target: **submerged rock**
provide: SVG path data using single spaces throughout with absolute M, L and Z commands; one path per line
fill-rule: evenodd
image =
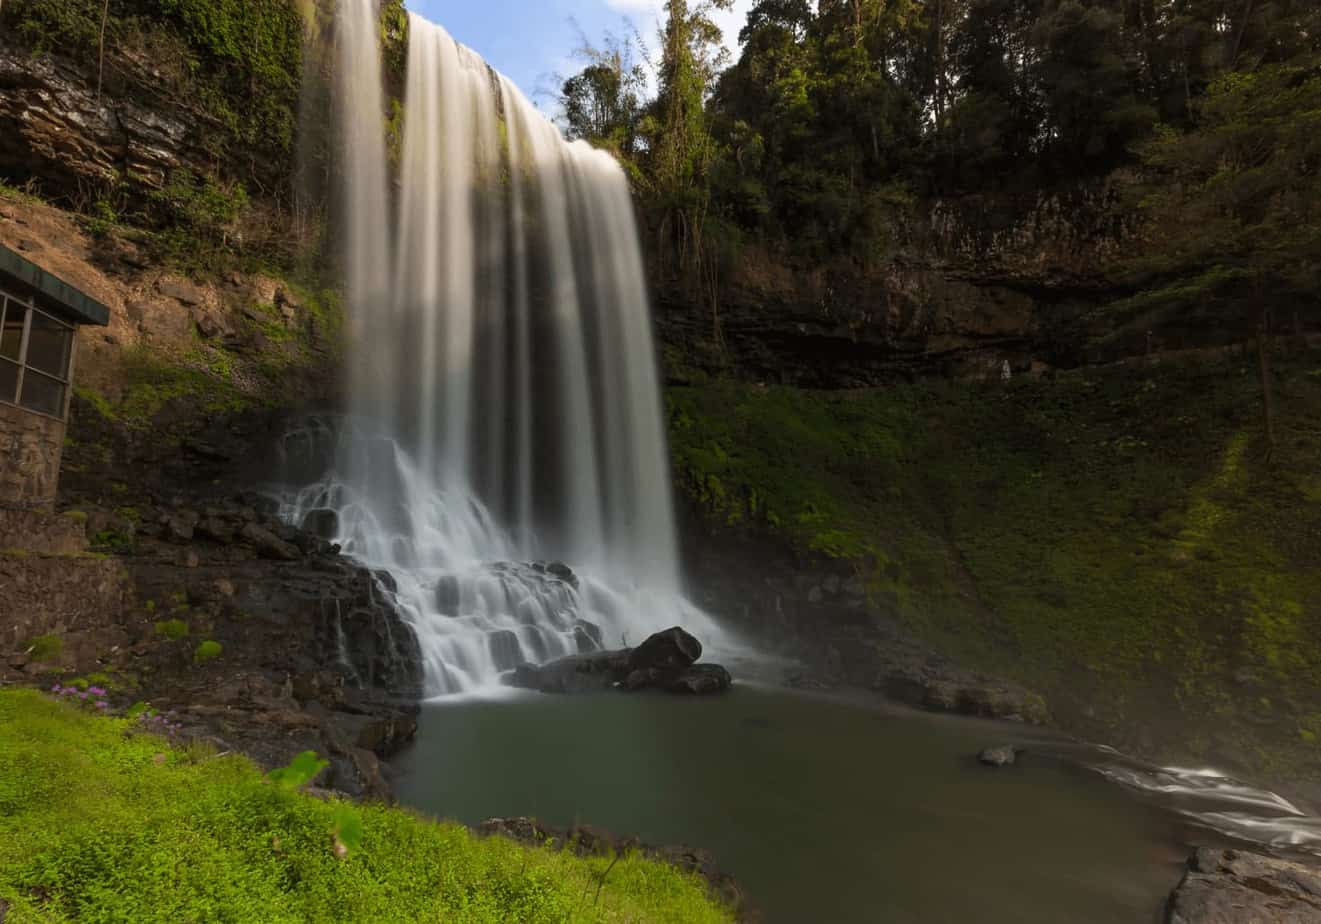
M 1313 924 L 1321 919 L 1321 870 L 1300 863 L 1237 851 L 1203 848 L 1196 852 L 1182 881 L 1170 897 L 1166 910 L 1166 924 Z
M 1005 767 L 1015 764 L 1018 751 L 1013 745 L 1004 745 L 985 749 L 978 754 L 978 760 L 981 764 L 994 767 Z
M 942 672 L 908 667 L 889 673 L 878 680 L 876 687 L 893 699 L 925 710 L 951 712 L 979 717 L 1019 721 L 1034 725 L 1049 724 L 1050 714 L 1045 702 L 1040 696 L 1013 684 L 967 676 L 958 671 Z

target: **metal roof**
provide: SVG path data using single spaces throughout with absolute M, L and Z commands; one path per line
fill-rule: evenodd
M 53 303 L 50 307 L 70 315 L 80 324 L 105 326 L 109 324 L 110 312 L 108 308 L 4 246 L 0 244 L 0 272 L 16 278 L 46 300 Z

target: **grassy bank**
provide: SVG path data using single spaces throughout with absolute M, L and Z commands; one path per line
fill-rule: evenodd
M 706 899 L 701 882 L 690 876 L 639 857 L 584 859 L 559 849 L 530 849 L 500 838 L 480 839 L 459 825 L 433 823 L 400 810 L 376 806 L 348 806 L 273 786 L 248 760 L 198 747 L 175 748 L 126 719 L 97 716 L 32 691 L 0 691 L 0 903 L 9 903 L 8 922 L 257 922 L 350 921 L 372 922 L 603 921 L 714 922 L 733 919 Z M 360 827 L 360 835 L 345 835 L 337 851 L 336 832 Z
M 803 552 L 848 559 L 868 581 L 874 602 L 973 666 L 1010 676 L 1041 690 L 1072 728 L 1154 752 L 1197 756 L 1294 776 L 1317 768 L 1321 723 L 1321 559 L 1321 371 L 1305 356 L 1282 361 L 1277 384 L 1279 445 L 1269 456 L 1262 445 L 1259 390 L 1250 358 L 1183 367 L 1167 365 L 1109 369 L 994 387 L 932 383 L 847 393 L 822 393 L 722 381 L 669 391 L 671 438 L 680 484 L 702 508 L 729 527 L 768 530 Z

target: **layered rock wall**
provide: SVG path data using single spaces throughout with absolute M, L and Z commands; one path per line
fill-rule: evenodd
M 75 62 L 55 56 L 33 54 L 0 38 L 0 161 L 4 175 L 14 183 L 36 178 L 48 193 L 77 200 L 121 183 L 139 195 L 164 186 L 170 173 L 184 168 L 200 173 L 211 168 L 215 159 L 208 151 L 207 141 L 216 131 L 202 114 L 159 99 L 147 104 L 109 90 L 98 93 L 94 80 Z M 145 81 L 150 81 L 149 66 L 143 63 Z
M 1251 325 L 1196 323 L 1196 319 L 1137 317 L 1120 322 L 1102 309 L 1130 293 L 1116 272 L 1117 260 L 1139 247 L 1130 176 L 1119 173 L 1100 182 L 1016 197 L 981 195 L 927 202 L 893 229 L 893 252 L 866 268 L 846 258 L 825 261 L 797 260 L 749 244 L 720 272 L 715 289 L 698 294 L 675 278 L 658 277 L 658 325 L 672 381 L 684 382 L 697 373 L 732 375 L 762 382 L 824 388 L 862 387 L 931 375 L 967 380 L 999 380 L 1007 371 L 1011 377 L 1159 354 L 1239 344 L 1252 335 Z

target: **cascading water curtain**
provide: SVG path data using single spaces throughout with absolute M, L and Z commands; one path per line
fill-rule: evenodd
M 350 416 L 342 432 L 335 475 L 303 494 L 298 507 L 334 509 L 346 553 L 389 573 L 422 642 L 432 694 L 488 688 L 515 665 L 639 639 L 676 622 L 713 638 L 718 630 L 681 593 L 662 411 L 641 253 L 627 179 L 614 158 L 583 143 L 571 143 L 508 81 L 436 25 L 411 15 L 403 136 L 397 189 L 389 186 L 383 126 L 383 91 L 373 0 L 340 0 L 339 91 L 348 277 Z

